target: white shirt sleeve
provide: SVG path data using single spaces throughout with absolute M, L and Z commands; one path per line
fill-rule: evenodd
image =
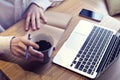
M 29 4 L 34 3 L 41 7 L 45 10 L 50 6 L 51 6 L 52 2 L 48 0 L 31 0 Z
M 1 53 L 10 54 L 11 53 L 10 46 L 11 40 L 13 37 L 14 36 L 10 36 L 4 37 L 6 36 L 0 36 L 0 55 Z

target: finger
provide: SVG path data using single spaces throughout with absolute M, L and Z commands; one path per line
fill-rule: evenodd
M 40 52 L 36 50 L 31 47 L 30 47 L 29 51 L 30 55 L 38 59 L 43 59 L 44 56 L 43 53 Z
M 43 59 L 39 58 L 39 59 L 34 57 L 30 55 L 29 57 L 29 61 L 43 61 L 45 59 L 41 58 Z
M 27 50 L 26 49 L 26 45 L 24 43 L 20 42 L 18 44 L 18 48 L 22 50 L 23 51 Z
M 18 48 L 17 52 L 19 55 L 19 57 L 24 58 L 25 56 L 25 52 L 19 49 Z
M 15 48 L 17 49 L 15 50 L 13 55 L 14 55 L 20 58 L 24 58 L 25 56 L 25 52 L 19 49 L 19 48 Z
M 24 45 L 28 46 L 32 46 L 33 48 L 38 49 L 39 47 L 37 44 L 29 40 L 22 38 L 22 40 L 21 40 L 24 44 Z
M 29 30 L 30 18 L 30 13 L 28 13 L 26 19 L 25 30 Z
M 40 18 L 45 22 L 43 23 L 47 23 L 47 20 L 43 12 L 39 12 L 42 14 L 40 14 Z
M 40 27 L 40 18 L 39 13 L 37 13 L 36 18 L 36 23 L 37 25 L 36 26 L 38 30 Z
M 34 30 L 36 30 L 36 27 L 35 16 L 36 15 L 32 14 L 32 20 L 31 18 L 32 28 Z

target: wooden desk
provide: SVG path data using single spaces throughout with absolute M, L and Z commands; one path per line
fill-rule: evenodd
M 78 22 L 78 21 L 83 19 L 91 22 L 100 24 L 100 25 L 112 28 L 116 30 L 118 30 L 120 27 L 120 22 L 113 18 L 109 16 L 108 15 L 106 8 L 106 7 L 103 0 L 65 0 L 65 2 L 59 6 L 50 9 L 48 10 L 62 12 L 72 14 L 73 16 L 71 22 L 65 32 L 64 37 L 60 42 L 58 46 L 54 52 L 52 57 L 54 57 L 58 50 L 59 50 L 63 43 L 68 37 L 75 26 Z M 68 70 L 52 63 L 53 62 L 49 62 L 48 64 L 42 66 L 38 66 L 38 68 L 32 67 L 31 68 L 29 64 L 25 65 L 21 62 L 17 61 L 14 62 L 12 59 L 13 62 L 9 61 L 0 60 L 0 69 L 2 69 L 11 79 L 12 80 L 89 80 L 89 79 L 83 76 Z M 119 78 L 120 71 L 119 67 L 120 59 L 119 59 L 113 64 L 115 65 L 111 66 L 101 77 L 96 80 L 119 80 L 120 76 Z M 97 22 L 83 18 L 78 16 L 79 12 L 82 8 L 85 8 L 93 10 L 98 12 L 104 14 L 104 17 L 102 21 L 101 22 Z M 1 35 L 5 35 L 3 36 L 10 35 L 14 35 L 18 36 L 25 35 L 26 32 L 24 30 L 24 21 L 22 21 L 18 23 L 17 26 L 14 26 L 9 29 L 3 33 L 0 34 Z M 28 71 L 25 69 L 29 67 L 31 70 L 32 68 L 32 71 Z M 113 69 L 114 68 L 116 69 Z

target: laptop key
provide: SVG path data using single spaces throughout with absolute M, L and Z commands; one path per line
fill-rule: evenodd
M 87 69 L 83 69 L 83 72 L 87 72 Z
M 79 70 L 83 70 L 84 66 L 85 65 L 81 65 L 79 69 Z
M 89 69 L 87 73 L 90 74 L 91 74 L 92 70 L 93 69 Z
M 76 65 L 75 66 L 76 69 L 78 69 L 81 63 L 81 62 L 78 61 Z
M 90 66 L 86 65 L 85 68 L 88 69 L 89 67 Z
M 81 59 L 80 57 L 79 62 L 83 61 L 82 57 Z
M 91 64 L 90 69 L 93 69 L 95 67 L 92 65 Z

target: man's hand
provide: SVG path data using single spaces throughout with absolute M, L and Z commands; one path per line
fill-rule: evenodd
M 35 4 L 31 4 L 28 10 L 27 9 L 26 20 L 25 30 L 29 30 L 30 26 L 32 27 L 32 30 L 36 30 L 40 28 L 41 27 L 40 24 L 41 24 L 40 21 L 41 20 L 45 23 L 47 23 L 47 21 L 44 15 L 44 10 L 40 7 Z
M 31 41 L 30 41 L 25 37 L 15 37 L 17 38 L 13 38 L 10 45 L 11 47 L 12 54 L 18 57 L 25 59 L 26 55 L 25 57 L 26 53 L 27 46 L 30 46 L 28 53 L 29 51 L 29 58 L 27 58 L 31 61 L 43 61 L 43 59 L 44 55 L 40 52 L 34 49 L 38 49 L 39 47 L 37 44 Z

